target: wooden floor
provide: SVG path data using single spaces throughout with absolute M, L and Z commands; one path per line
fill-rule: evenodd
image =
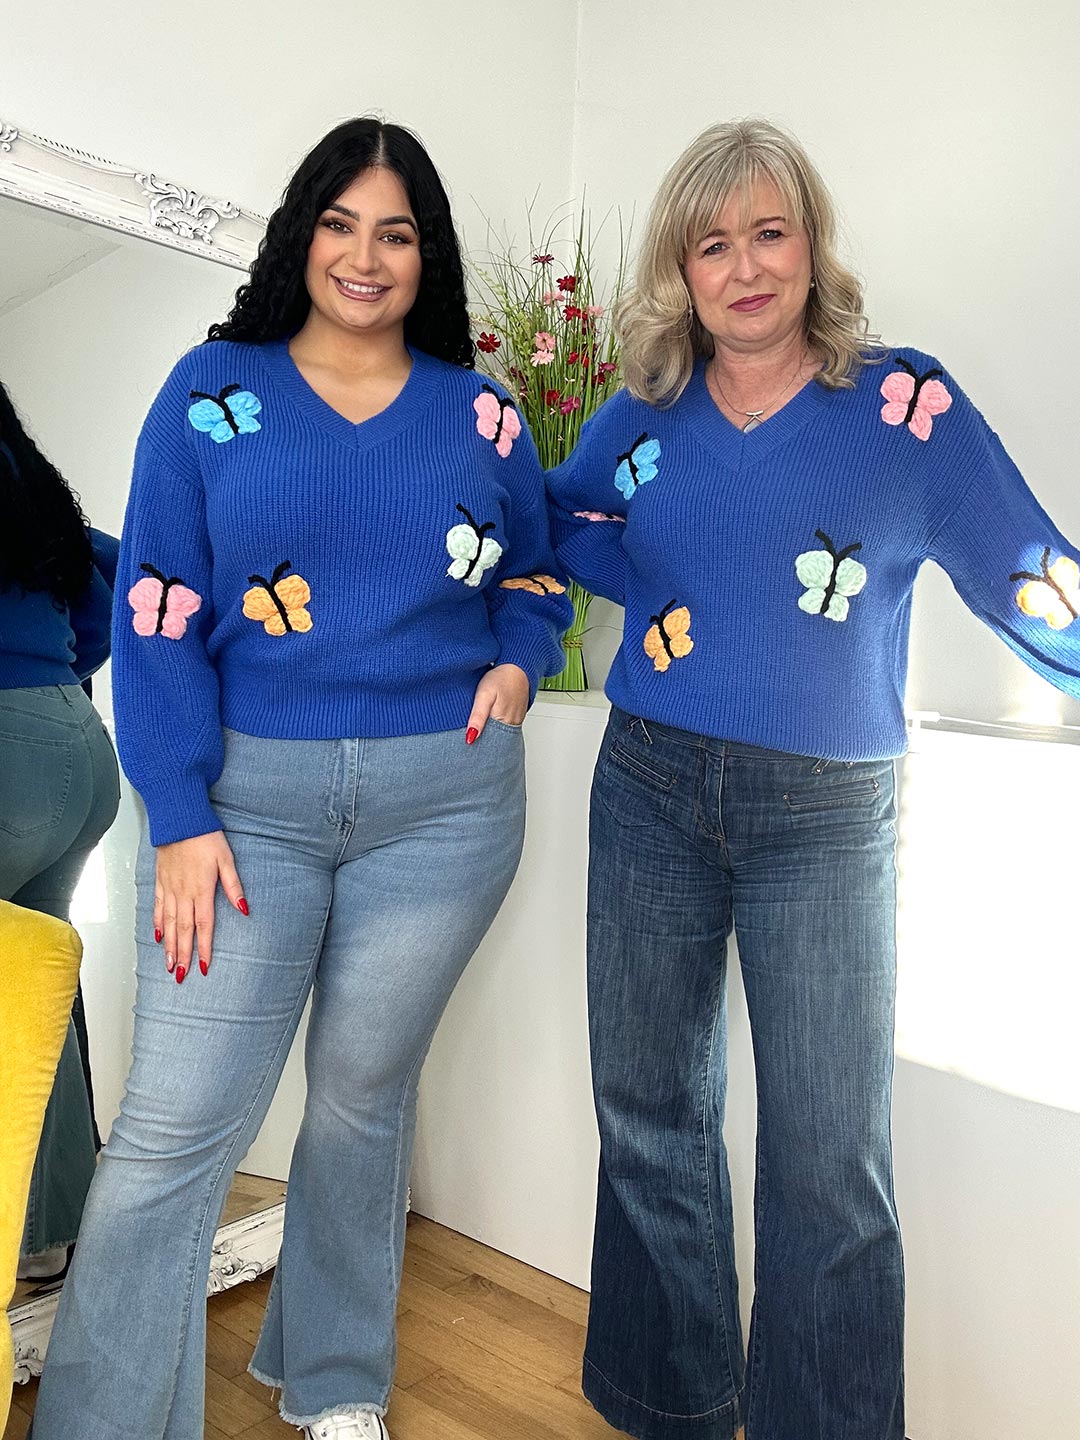
M 616 1435 L 580 1396 L 579 1381 L 587 1305 L 587 1294 L 418 1216 L 410 1216 L 399 1315 L 399 1363 L 387 1422 L 394 1440 L 610 1440 Z M 296 1440 L 297 1431 L 277 1419 L 276 1396 L 246 1373 L 269 1288 L 268 1276 L 212 1297 L 208 1302 L 206 1440 Z M 15 1387 L 12 1415 L 2 1440 L 24 1440 L 36 1393 L 36 1382 Z

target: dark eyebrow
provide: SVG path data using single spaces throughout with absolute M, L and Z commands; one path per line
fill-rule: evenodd
M 400 215 L 384 218 L 376 222 L 377 227 L 382 227 L 400 224 L 408 225 L 418 234 L 418 229 L 414 220 L 409 215 Z M 326 206 L 327 210 L 342 214 L 356 221 L 360 221 L 361 217 L 359 213 L 345 206 L 336 203 Z
M 777 221 L 787 224 L 787 217 L 782 215 L 774 215 L 753 220 L 748 228 L 755 229 L 761 226 Z M 708 232 L 708 234 L 701 239 L 710 239 L 716 237 L 724 237 L 729 233 L 721 228 L 715 228 Z

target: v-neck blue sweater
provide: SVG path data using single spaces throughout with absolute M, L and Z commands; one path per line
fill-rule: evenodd
M 533 444 L 505 395 L 482 376 L 414 350 L 407 384 L 389 407 L 361 424 L 351 424 L 310 389 L 281 341 L 264 345 L 217 342 L 201 345 L 178 362 L 150 410 L 140 437 L 121 545 L 113 635 L 113 679 L 118 747 L 126 771 L 146 804 L 152 844 L 166 843 L 221 828 L 208 795 L 222 765 L 222 728 L 273 738 L 377 737 L 435 732 L 465 726 L 478 680 L 494 664 L 514 663 L 527 672 L 532 687 L 564 663 L 559 640 L 572 614 L 551 550 L 541 471 Z
M 609 698 L 632 714 L 691 731 L 801 755 L 846 760 L 894 757 L 906 746 L 904 701 L 912 588 L 921 563 L 932 558 L 946 570 L 964 601 L 1035 671 L 1069 694 L 1080 697 L 1080 592 L 1077 550 L 1060 534 L 975 406 L 932 356 L 904 348 L 860 369 L 853 389 L 827 389 L 814 380 L 749 435 L 732 425 L 714 404 L 699 362 L 682 396 L 670 408 L 656 408 L 619 391 L 586 424 L 573 455 L 549 476 L 557 557 L 574 580 L 626 607 L 623 640 L 606 685 Z

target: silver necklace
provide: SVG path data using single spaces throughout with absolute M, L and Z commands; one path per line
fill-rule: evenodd
M 806 358 L 805 350 L 801 355 L 794 372 L 781 390 L 777 392 L 769 402 L 758 409 L 744 410 L 732 404 L 723 390 L 715 367 L 715 356 L 711 368 L 712 378 L 721 397 L 728 408 L 747 417 L 746 423 L 741 427 L 741 433 L 749 434 L 763 423 L 763 417 L 788 390 L 796 378 Z

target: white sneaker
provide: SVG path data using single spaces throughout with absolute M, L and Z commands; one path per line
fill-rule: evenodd
M 369 1410 L 343 1413 L 329 1416 L 311 1426 L 306 1427 L 304 1433 L 308 1440 L 391 1440 L 381 1417 Z

